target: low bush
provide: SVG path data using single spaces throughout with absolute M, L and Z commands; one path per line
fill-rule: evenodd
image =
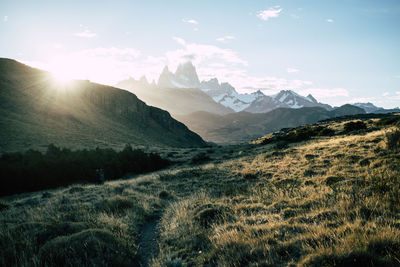
M 192 158 L 191 163 L 193 164 L 197 164 L 211 160 L 211 158 L 207 155 L 204 153 L 200 153 L 196 155 Z
M 128 144 L 122 151 L 118 152 L 111 149 L 78 150 L 74 151 L 59 148 L 53 145 L 49 145 L 47 151 L 43 153 L 34 150 L 30 150 L 24 153 L 6 153 L 1 156 L 0 161 L 0 195 L 8 195 L 18 193 L 51 188 L 69 185 L 78 182 L 98 182 L 120 178 L 129 173 L 140 173 L 157 170 L 168 166 L 171 162 L 153 153 L 146 153 L 141 150 L 134 149 Z
M 232 221 L 234 220 L 233 211 L 232 209 L 226 206 L 214 204 L 207 204 L 201 206 L 195 210 L 194 215 L 194 220 L 199 223 L 202 227 L 209 227 L 213 224 L 217 224 L 222 223 L 228 221 Z
M 62 236 L 55 238 L 48 242 L 40 249 L 39 254 L 40 259 L 43 266 L 102 266 L 106 265 L 115 266 L 131 266 L 133 263 L 133 259 L 127 260 L 129 258 L 129 254 L 125 246 L 108 231 L 99 229 L 91 229 L 67 236 Z
M 348 133 L 354 131 L 364 130 L 367 129 L 367 125 L 362 121 L 353 121 L 346 123 L 344 126 L 344 132 Z
M 386 117 L 379 119 L 376 124 L 379 126 L 385 126 L 399 124 L 400 122 L 400 116 L 397 116 L 394 115 Z
M 316 136 L 332 136 L 335 134 L 335 130 L 319 125 L 317 126 L 304 126 L 293 129 L 283 129 L 279 132 L 272 135 L 272 137 L 263 140 L 263 144 L 269 144 L 275 142 L 277 149 L 282 149 L 287 147 L 288 143 L 293 143 L 297 142 L 306 141 Z
M 397 130 L 393 130 L 386 133 L 386 145 L 388 150 L 396 152 L 400 150 L 400 128 L 395 129 Z

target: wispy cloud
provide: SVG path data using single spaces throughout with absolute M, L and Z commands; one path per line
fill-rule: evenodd
M 375 97 L 361 97 L 359 98 L 354 98 L 350 100 L 349 99 L 346 103 L 354 104 L 355 103 L 373 103 L 377 101 L 377 98 Z
M 334 20 L 329 18 L 329 19 L 324 20 L 329 23 L 333 23 L 334 21 Z
M 75 33 L 75 37 L 76 36 L 84 38 L 93 38 L 97 36 L 97 34 L 93 32 L 92 33 L 89 29 L 85 29 L 85 30 Z
M 394 78 L 399 78 L 400 80 L 400 75 L 395 75 Z
M 309 88 L 307 89 L 301 90 L 297 93 L 304 95 L 312 94 L 314 97 L 319 98 L 326 98 L 345 97 L 349 97 L 350 95 L 349 91 L 347 89 L 343 88 L 335 88 L 331 89 L 327 88 Z
M 131 48 L 122 48 L 112 47 L 106 48 L 102 47 L 98 47 L 98 48 L 88 50 L 84 50 L 85 54 L 97 56 L 107 56 L 116 57 L 120 56 L 127 57 L 136 58 L 140 56 L 141 52 L 138 50 Z
M 287 72 L 290 73 L 296 73 L 300 71 L 299 69 L 293 68 L 287 68 Z
M 190 24 L 198 25 L 199 24 L 198 21 L 197 21 L 193 19 L 182 19 L 182 22 Z
M 187 45 L 186 44 L 185 40 L 179 37 L 173 37 L 173 40 L 177 42 L 179 44 L 183 46 Z
M 262 10 L 257 13 L 257 17 L 261 19 L 266 21 L 271 18 L 275 18 L 279 16 L 282 10 L 283 9 L 279 7 L 281 6 L 276 6 L 271 8 L 270 8 L 266 10 Z
M 7 22 L 8 20 L 8 16 L 4 16 L 3 19 L 4 22 Z
M 176 65 L 184 61 L 190 60 L 197 64 L 203 63 L 205 61 L 211 62 L 212 61 L 226 62 L 232 64 L 237 64 L 247 66 L 247 62 L 239 57 L 236 52 L 230 49 L 224 49 L 217 46 L 204 44 L 190 43 L 186 42 L 184 39 L 177 37 L 172 37 L 176 42 L 182 46 L 182 48 L 175 50 L 166 52 L 166 56 L 168 60 L 172 65 Z
M 215 39 L 219 42 L 227 42 L 229 40 L 234 40 L 235 38 L 234 36 L 228 35 L 226 36 L 225 36 Z

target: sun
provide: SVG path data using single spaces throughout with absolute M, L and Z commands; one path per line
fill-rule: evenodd
M 61 62 L 57 64 L 52 64 L 52 66 L 50 72 L 51 72 L 52 78 L 56 84 L 61 85 L 66 85 L 72 81 L 75 78 L 73 66 L 70 64 L 65 64 L 65 62 Z
M 52 75 L 53 80 L 58 84 L 66 84 L 72 81 L 73 78 L 67 73 L 57 72 L 53 72 Z

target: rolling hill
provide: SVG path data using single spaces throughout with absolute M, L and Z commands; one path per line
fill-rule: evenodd
M 197 112 L 183 116 L 174 115 L 174 117 L 185 124 L 192 130 L 200 134 L 205 140 L 221 144 L 228 144 L 244 142 L 256 139 L 262 135 L 276 131 L 282 128 L 295 127 L 306 124 L 314 123 L 318 121 L 330 118 L 348 115 L 361 114 L 366 112 L 362 109 L 348 104 L 343 106 L 329 111 L 321 107 L 310 107 L 297 109 L 285 108 L 276 109 L 267 113 L 255 113 L 241 112 L 229 114 L 223 116 L 209 113 L 210 112 Z
M 39 149 L 51 143 L 61 146 L 70 147 L 83 147 L 106 146 L 121 147 L 127 143 L 135 145 L 186 146 L 201 146 L 205 144 L 201 137 L 189 130 L 186 126 L 172 118 L 168 112 L 154 107 L 148 106 L 135 95 L 127 91 L 86 81 L 73 81 L 64 84 L 58 83 L 47 72 L 32 68 L 13 60 L 7 59 L 0 59 L 0 123 L 1 129 L 0 152 L 11 151 L 33 148 Z

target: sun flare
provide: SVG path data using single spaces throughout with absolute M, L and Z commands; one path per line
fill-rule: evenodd
M 66 84 L 70 82 L 73 78 L 72 76 L 67 73 L 63 72 L 53 72 L 52 75 L 53 80 L 58 84 Z
M 76 75 L 73 65 L 74 64 L 69 64 L 68 61 L 63 60 L 63 61 L 58 60 L 56 61 L 51 63 L 49 68 L 53 79 L 56 84 L 61 85 L 65 85 L 71 82 L 72 80 L 77 78 Z

